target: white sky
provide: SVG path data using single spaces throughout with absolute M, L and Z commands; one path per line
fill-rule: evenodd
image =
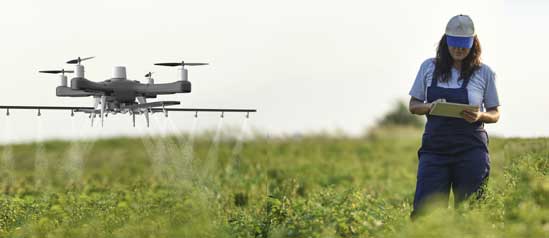
M 483 61 L 497 72 L 502 115 L 499 123 L 487 126 L 489 133 L 505 136 L 549 136 L 549 126 L 545 126 L 549 113 L 549 97 L 545 92 L 549 85 L 546 79 L 549 72 L 543 57 L 548 54 L 549 30 L 544 26 L 548 21 L 549 4 L 541 0 L 517 1 L 490 0 L 484 1 L 411 1 L 399 0 L 377 1 L 291 1 L 287 0 L 273 1 L 242 0 L 224 1 L 112 1 L 86 1 L 64 0 L 55 1 L 21 0 L 5 2 L 0 9 L 0 26 L 2 33 L 0 48 L 0 68 L 3 72 L 0 105 L 67 105 L 90 106 L 92 99 L 59 98 L 55 96 L 55 88 L 59 83 L 56 75 L 38 75 L 37 70 L 71 68 L 63 62 L 78 56 L 98 56 L 86 64 L 86 78 L 97 81 L 110 78 L 113 65 L 126 65 L 129 79 L 145 81 L 144 74 L 154 70 L 156 82 L 169 82 L 179 79 L 176 69 L 155 67 L 152 63 L 167 61 L 209 62 L 211 66 L 189 68 L 189 78 L 193 85 L 192 94 L 158 97 L 162 100 L 180 100 L 183 107 L 224 107 L 256 108 L 260 111 L 251 117 L 250 124 L 253 128 L 273 134 L 286 134 L 340 130 L 357 136 L 362 133 L 393 106 L 397 99 L 409 100 L 408 91 L 423 59 L 434 56 L 436 46 L 449 19 L 460 12 L 473 18 L 483 49 Z M 89 128 L 89 121 L 82 116 L 71 119 L 68 112 L 45 112 L 38 120 L 35 111 L 14 111 L 8 119 L 0 113 L 0 123 L 3 140 L 16 141 L 48 138 L 143 133 L 143 118 L 138 121 L 138 129 L 132 129 L 128 115 L 109 117 L 103 130 Z M 193 114 L 187 113 L 169 117 L 174 129 L 190 130 Z M 199 129 L 215 128 L 219 114 L 203 114 L 198 121 Z M 240 126 L 245 115 L 233 114 L 224 119 L 224 125 Z

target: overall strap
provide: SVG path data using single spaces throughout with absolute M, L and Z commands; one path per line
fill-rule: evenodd
M 431 87 L 437 87 L 437 84 L 438 80 L 434 77 L 432 77 Z
M 462 82 L 461 88 L 466 88 L 470 80 L 468 79 L 463 79 L 463 84 Z

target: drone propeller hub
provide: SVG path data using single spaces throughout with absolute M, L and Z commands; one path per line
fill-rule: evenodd
M 79 64 L 77 65 L 75 65 L 75 77 L 80 78 L 84 78 L 84 72 L 85 74 L 84 66 Z
M 188 81 L 188 70 L 184 68 L 182 68 L 181 71 L 181 81 Z
M 68 80 L 67 75 L 66 77 L 63 73 L 63 75 L 60 75 L 61 86 L 67 87 L 68 85 Z

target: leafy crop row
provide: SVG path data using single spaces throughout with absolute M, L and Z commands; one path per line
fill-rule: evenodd
M 492 138 L 490 144 L 492 169 L 486 195 L 482 201 L 468 201 L 460 207 L 436 210 L 414 222 L 409 219 L 414 192 L 420 131 L 413 128 L 375 128 L 364 138 L 349 138 L 344 136 L 312 135 L 297 137 L 274 138 L 258 136 L 250 140 L 241 141 L 222 137 L 217 145 L 208 133 L 192 139 L 187 135 L 152 138 L 120 138 L 97 141 L 90 151 L 80 150 L 77 142 L 50 141 L 40 144 L 11 145 L 2 147 L 0 193 L 0 237 L 546 237 L 549 232 L 549 139 L 508 139 Z

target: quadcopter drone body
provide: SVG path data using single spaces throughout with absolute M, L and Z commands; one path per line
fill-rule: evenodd
M 195 118 L 199 112 L 222 112 L 221 117 L 226 112 L 247 112 L 246 117 L 248 117 L 250 112 L 256 112 L 256 109 L 217 109 L 195 108 L 166 108 L 166 107 L 180 104 L 180 101 L 163 101 L 147 102 L 147 98 L 156 98 L 160 95 L 183 93 L 191 93 L 191 84 L 188 80 L 188 72 L 185 66 L 192 66 L 207 65 L 207 63 L 187 63 L 183 62 L 177 63 L 158 63 L 154 65 L 163 66 L 181 66 L 181 79 L 177 81 L 169 83 L 155 84 L 151 72 L 145 75 L 148 79 L 148 83 L 143 83 L 127 79 L 126 74 L 126 68 L 122 66 L 114 67 L 112 78 L 104 81 L 99 82 L 91 81 L 85 78 L 84 73 L 84 67 L 80 62 L 94 58 L 92 57 L 87 58 L 79 58 L 66 62 L 69 64 L 75 64 L 75 71 L 57 70 L 52 70 L 38 71 L 41 73 L 60 74 L 61 85 L 56 88 L 56 95 L 60 97 L 93 97 L 94 101 L 93 107 L 70 107 L 48 106 L 0 106 L 5 109 L 9 117 L 9 109 L 34 109 L 38 110 L 38 116 L 42 115 L 40 110 L 71 110 L 71 117 L 76 112 L 81 112 L 89 114 L 92 126 L 96 115 L 100 115 L 102 127 L 104 122 L 104 118 L 111 114 L 129 114 L 132 116 L 133 126 L 135 126 L 135 115 L 145 115 L 148 128 L 149 124 L 149 114 L 154 113 L 163 112 L 167 118 L 169 111 L 195 111 Z M 70 80 L 70 85 L 68 85 L 68 79 L 65 73 L 75 73 L 75 77 Z

